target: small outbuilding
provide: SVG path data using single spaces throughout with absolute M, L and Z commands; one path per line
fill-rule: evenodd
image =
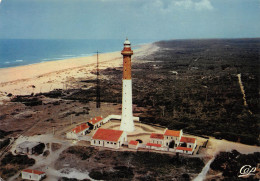
M 46 173 L 41 171 L 29 169 L 26 169 L 21 172 L 22 179 L 31 180 L 39 181 L 45 178 L 46 178 Z
M 131 149 L 138 149 L 139 145 L 139 142 L 134 140 L 130 140 L 129 144 L 128 142 L 128 147 Z
M 182 147 L 192 148 L 192 152 L 195 148 L 196 146 L 196 138 L 190 137 L 181 137 L 180 141 L 179 146 Z
M 196 138 L 190 137 L 181 137 L 179 145 L 176 149 L 176 152 L 188 154 L 193 154 L 194 151 L 196 147 Z
M 15 152 L 18 154 L 32 154 L 36 153 L 40 152 L 39 153 L 44 149 L 45 145 L 43 143 L 37 142 L 32 142 L 26 141 L 24 142 L 23 142 L 17 145 L 16 148 Z
M 120 130 L 116 130 L 108 129 L 99 128 L 95 133 L 91 139 L 91 145 L 96 146 L 100 146 L 105 147 L 118 149 L 123 144 L 127 141 L 127 136 L 126 132 Z
M 181 153 L 190 154 L 190 156 L 193 152 L 193 149 L 192 148 L 182 147 L 177 147 L 176 150 L 176 152 Z

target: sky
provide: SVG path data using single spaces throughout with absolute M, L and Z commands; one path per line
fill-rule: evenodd
M 149 39 L 158 40 L 181 39 L 220 38 L 243 38 L 260 37 L 260 0 L 0 0 L 0 38 L 43 39 L 121 39 L 126 36 L 133 39 Z

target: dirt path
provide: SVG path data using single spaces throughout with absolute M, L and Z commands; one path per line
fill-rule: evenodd
M 243 95 L 244 105 L 247 109 L 248 107 L 248 103 L 247 105 L 246 97 L 243 84 L 241 78 L 241 74 L 237 74 L 238 80 L 240 86 L 241 92 Z M 248 109 L 248 111 L 251 115 L 253 113 Z
M 220 152 L 222 151 L 227 152 L 234 150 L 234 149 L 243 154 L 248 154 L 256 152 L 260 152 L 260 147 L 256 146 L 253 146 L 240 143 L 236 142 L 233 142 L 225 140 L 219 140 L 212 138 L 209 139 L 208 147 L 206 151 L 206 155 L 211 156 L 209 157 L 215 156 Z
M 207 175 L 207 173 L 210 167 L 210 164 L 214 161 L 215 157 L 220 151 L 227 152 L 234 150 L 238 150 L 237 151 L 243 154 L 248 154 L 256 152 L 260 152 L 260 147 L 256 146 L 247 145 L 235 142 L 233 142 L 225 140 L 218 140 L 214 138 L 210 138 L 209 140 L 208 147 L 204 154 L 202 154 L 204 158 L 205 157 L 211 158 L 204 167 L 201 172 L 193 181 L 201 181 L 209 177 L 212 177 L 212 175 Z
M 204 180 L 210 167 L 210 164 L 214 161 L 214 157 L 210 160 L 209 160 L 202 170 L 200 174 L 195 178 L 194 177 L 193 181 L 200 181 Z

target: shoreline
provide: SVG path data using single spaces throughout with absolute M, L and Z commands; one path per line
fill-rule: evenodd
M 80 56 L 64 58 L 50 59 L 48 61 L 44 61 L 33 63 L 28 64 L 24 65 L 20 65 L 8 67 L 0 67 L 0 73 L 5 70 L 18 69 L 22 68 L 22 67 L 26 68 L 25 67 L 42 65 L 50 63 L 50 64 L 56 62 L 54 63 L 69 61 L 78 61 L 82 59 L 88 59 L 91 57 L 97 58 L 96 57 L 96 53 L 92 53 L 94 54 L 90 54 L 87 56 Z M 146 43 L 135 45 L 135 48 L 133 49 L 134 53 L 138 53 L 141 51 L 145 50 L 143 49 L 147 50 L 147 47 L 151 48 L 154 42 L 152 43 Z M 118 55 L 121 55 L 121 51 L 111 51 L 113 52 L 109 52 L 99 53 L 99 56 L 107 55 L 111 54 L 115 54 L 118 53 Z M 0 84 L 5 82 L 3 82 L 1 80 L 1 73 L 0 76 Z M 134 54 L 133 57 L 137 56 Z M 99 61 L 102 62 L 102 61 L 103 60 Z M 149 54 L 149 51 L 148 52 Z
M 29 65 L 52 61 L 89 57 L 95 55 L 97 49 L 103 53 L 119 52 L 122 48 L 122 41 L 118 39 L 105 40 L 105 39 L 98 40 L 86 39 L 88 40 L 76 39 L 29 39 L 0 39 L 0 42 L 6 46 L 2 46 L 1 50 L 4 54 L 1 57 L 0 66 L 0 70 L 2 69 Z M 154 41 L 147 40 L 143 41 L 138 39 L 139 40 L 135 40 L 135 43 L 132 49 L 134 50 L 139 48 L 144 45 L 154 43 Z M 61 48 L 57 49 L 53 46 L 57 44 L 62 44 Z M 29 44 L 24 48 L 18 48 L 24 46 L 24 44 Z M 47 47 L 46 42 L 50 44 Z M 108 44 L 109 41 L 112 44 Z M 46 46 L 47 50 L 45 51 Z
M 36 76 L 39 76 L 44 75 L 44 74 L 56 71 L 65 70 L 69 64 L 74 64 L 74 66 L 67 68 L 75 68 L 77 67 L 86 65 L 86 66 L 90 63 L 95 63 L 93 59 L 97 60 L 96 59 L 96 55 L 92 55 L 84 57 L 79 57 L 69 58 L 57 60 L 52 60 L 44 62 L 40 62 L 24 65 L 16 66 L 12 67 L 8 67 L 0 68 L 0 73 L 6 71 L 4 72 L 8 72 L 21 71 L 22 69 L 37 68 L 45 66 L 50 65 L 54 66 L 58 64 L 63 64 L 62 67 L 56 67 L 57 69 L 55 70 L 49 69 L 43 72 L 43 71 Z M 12 77 L 13 80 L 8 80 L 8 78 L 6 82 L 4 82 L 2 77 L 0 74 L 0 84 L 15 80 L 20 80 Z M 107 55 L 112 54 L 120 53 L 119 51 L 117 52 L 112 52 L 99 54 L 99 56 Z M 104 61 L 100 60 L 98 61 L 102 62 L 106 62 Z M 20 77 L 20 79 L 23 79 L 23 78 Z
M 92 73 L 95 72 L 97 59 L 96 55 L 91 55 L 91 56 L 58 60 L 51 61 L 13 67 L 3 68 L 0 69 L 0 103 L 4 100 L 10 99 L 6 96 L 10 93 L 13 95 L 27 95 L 33 93 L 48 92 L 55 89 L 63 89 L 69 85 L 71 89 L 73 87 L 72 83 L 78 78 L 92 79 L 95 78 L 95 74 Z M 104 53 L 99 54 L 99 68 L 101 69 L 117 67 L 121 67 L 123 62 L 121 53 L 121 51 L 114 52 Z M 146 44 L 134 50 L 133 61 L 135 61 L 135 56 L 140 56 L 151 53 L 154 49 L 154 43 Z

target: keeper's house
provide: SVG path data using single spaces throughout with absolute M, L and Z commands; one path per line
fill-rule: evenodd
M 85 123 L 82 124 L 74 128 L 69 132 L 66 133 L 67 140 L 68 139 L 78 139 L 78 136 L 83 135 L 85 135 L 89 133 L 90 131 L 90 126 L 89 126 Z
M 126 132 L 120 130 L 116 130 L 108 129 L 99 128 L 95 133 L 91 139 L 91 145 L 96 146 L 100 146 L 105 147 L 118 149 L 123 144 L 127 141 L 127 136 Z
M 174 130 L 170 130 L 166 129 L 164 133 L 164 146 L 171 148 L 177 147 L 179 145 L 180 141 L 181 138 L 183 134 L 182 130 L 178 131 Z
M 46 178 L 46 176 L 45 172 L 40 171 L 36 170 L 28 169 L 26 169 L 21 172 L 22 179 L 31 180 L 39 181 L 45 178 Z

